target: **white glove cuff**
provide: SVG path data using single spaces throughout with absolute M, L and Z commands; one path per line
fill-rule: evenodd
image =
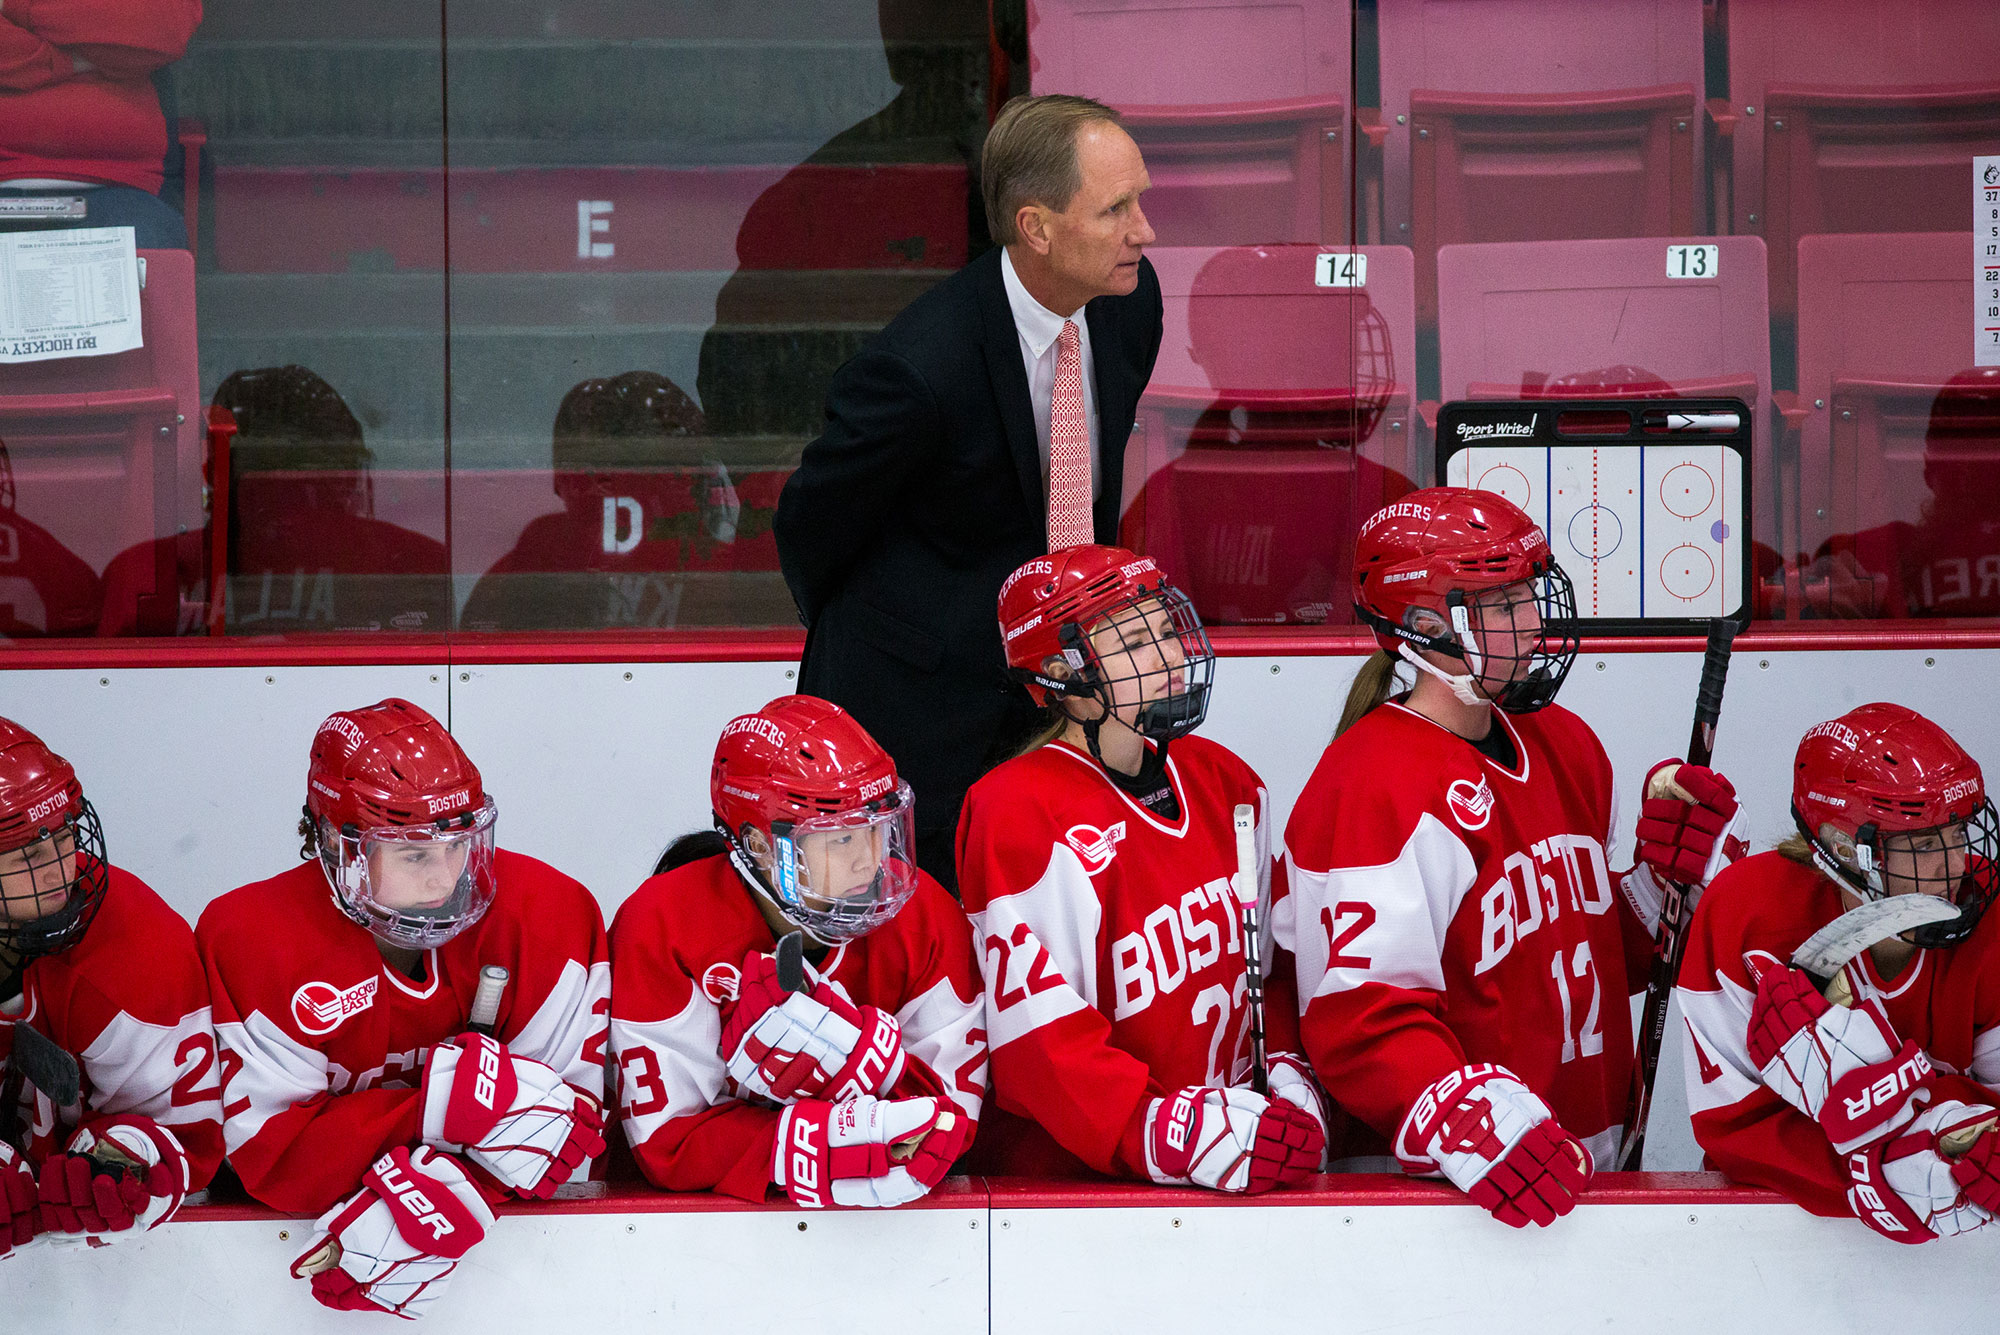
M 455 1043 L 443 1043 L 432 1048 L 426 1063 L 422 1092 L 422 1137 L 424 1143 L 438 1149 L 456 1153 L 463 1151 L 464 1146 L 444 1139 L 443 1128 L 455 1079 L 456 1063 L 465 1051 Z

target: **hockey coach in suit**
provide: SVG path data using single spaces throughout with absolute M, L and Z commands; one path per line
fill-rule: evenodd
M 783 571 L 808 630 L 798 689 L 846 707 L 885 747 L 915 791 L 919 862 L 948 886 L 955 886 L 953 834 L 967 787 L 1032 727 L 1035 715 L 1025 693 L 1007 682 L 995 611 L 1002 579 L 1036 554 L 1084 542 L 1115 541 L 1124 452 L 1162 337 L 1162 292 L 1142 249 L 1155 239 L 1139 200 L 1148 182 L 1141 154 L 1110 108 L 1084 98 L 1052 95 L 1011 100 L 995 121 L 981 153 L 981 189 L 995 247 L 919 298 L 835 374 L 826 398 L 826 425 L 783 490 L 774 526 Z

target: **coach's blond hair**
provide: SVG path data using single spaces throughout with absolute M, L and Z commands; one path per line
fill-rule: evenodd
M 991 237 L 997 245 L 1007 246 L 1019 240 L 1015 217 L 1024 205 L 1035 203 L 1062 212 L 1083 183 L 1076 148 L 1077 136 L 1086 124 L 1097 122 L 1120 124 L 1119 112 L 1091 98 L 1060 94 L 1015 97 L 1003 107 L 985 139 L 980 166 L 981 189 Z

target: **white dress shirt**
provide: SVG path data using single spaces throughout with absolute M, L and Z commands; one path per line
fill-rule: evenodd
M 1050 311 L 1029 294 L 1017 275 L 1009 253 L 1003 250 L 1002 262 L 1003 281 L 1015 326 L 1029 386 L 1045 488 L 1048 476 L 1051 402 L 1061 328 L 1066 319 L 1074 322 L 1079 332 L 1083 408 L 1088 425 L 1093 499 L 1101 494 L 1099 428 L 1094 389 L 1094 366 L 1089 331 L 1082 307 L 1067 317 Z

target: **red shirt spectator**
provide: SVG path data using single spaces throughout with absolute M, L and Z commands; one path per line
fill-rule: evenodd
M 0 181 L 26 179 L 99 182 L 159 192 L 167 139 L 164 117 L 150 75 L 181 57 L 202 16 L 199 0 L 0 0 Z

